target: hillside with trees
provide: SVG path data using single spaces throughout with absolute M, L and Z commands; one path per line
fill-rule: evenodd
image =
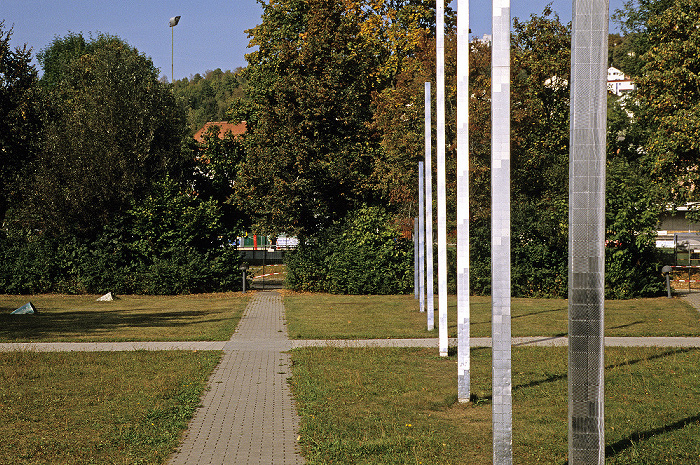
M 119 38 L 107 35 L 58 37 L 37 55 L 43 68 L 42 78 L 30 64 L 31 51 L 10 46 L 12 31 L 0 25 L 0 292 L 114 292 L 177 293 L 236 289 L 239 259 L 234 239 L 245 231 L 273 236 L 282 233 L 299 236 L 302 246 L 290 261 L 290 285 L 296 289 L 373 293 L 407 292 L 413 279 L 410 223 L 417 213 L 417 162 L 423 158 L 424 82 L 435 81 L 435 5 L 428 0 L 282 0 L 265 5 L 261 23 L 249 31 L 252 47 L 245 69 L 208 71 L 170 84 L 159 80 L 151 60 Z M 610 95 L 607 172 L 607 292 L 610 297 L 653 295 L 663 290 L 654 240 L 659 213 L 667 207 L 697 201 L 700 120 L 698 116 L 700 0 L 631 0 L 614 15 L 623 33 L 610 36 L 610 62 L 634 78 L 639 90 L 621 100 Z M 568 230 L 568 147 L 570 30 L 548 6 L 541 14 L 512 21 L 512 247 L 514 295 L 565 297 Z M 470 144 L 471 282 L 473 292 L 490 293 L 490 44 L 475 39 L 470 45 Z M 448 230 L 454 237 L 456 200 L 456 85 L 455 12 L 447 10 L 445 32 Z M 245 136 L 220 138 L 212 131 L 198 144 L 191 137 L 206 121 L 247 121 Z
M 169 84 L 161 83 L 151 60 L 117 37 L 102 34 L 88 38 L 76 33 L 57 38 L 37 55 L 45 73 L 38 80 L 25 48 L 12 51 L 9 42 L 11 31 L 0 31 L 3 100 L 8 102 L 4 124 L 13 130 L 3 134 L 0 171 L 11 173 L 1 191 L 6 205 L 0 237 L 0 293 L 64 292 L 169 293 L 199 292 L 237 289 L 239 258 L 232 243 L 239 231 L 237 221 L 225 217 L 223 202 L 213 195 L 197 195 L 191 187 L 217 178 L 197 169 L 199 157 L 185 141 L 187 136 L 185 115 Z
M 219 67 L 215 70 L 208 70 L 202 76 L 198 73 L 193 76 L 174 81 L 173 91 L 180 104 L 184 106 L 188 134 L 193 134 L 209 121 L 225 121 L 228 109 L 235 101 L 244 97 L 245 93 L 245 79 L 241 68 L 223 71 Z

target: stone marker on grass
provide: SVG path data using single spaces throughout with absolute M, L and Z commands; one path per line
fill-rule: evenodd
M 98 301 L 112 301 L 117 299 L 116 295 L 115 297 L 111 292 L 109 292 L 95 300 Z
M 34 314 L 38 313 L 34 305 L 30 302 L 29 302 L 24 305 L 18 308 L 11 313 L 11 314 L 15 315 L 28 314 Z

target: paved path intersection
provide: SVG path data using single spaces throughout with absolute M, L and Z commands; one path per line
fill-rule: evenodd
M 296 450 L 296 443 L 298 419 L 286 379 L 289 375 L 289 344 L 284 323 L 284 309 L 281 298 L 276 293 L 264 292 L 256 295 L 251 301 L 236 331 L 229 342 L 225 344 L 222 360 L 210 379 L 210 386 L 192 420 L 177 452 L 170 460 L 169 465 L 260 464 L 268 465 L 275 464 L 285 465 L 302 464 L 303 460 Z
M 222 360 L 209 379 L 209 388 L 202 400 L 202 406 L 196 412 L 178 449 L 170 458 L 168 465 L 201 465 L 236 464 L 294 465 L 305 463 L 297 449 L 298 416 L 286 381 L 290 374 L 288 350 L 297 347 L 331 345 L 339 347 L 434 347 L 438 346 L 436 338 L 402 340 L 393 339 L 373 340 L 300 340 L 290 341 L 287 337 L 282 299 L 276 292 L 259 292 L 251 300 L 236 331 L 229 341 L 197 342 L 53 343 L 0 343 L 0 350 L 71 351 L 178 350 L 223 350 Z M 606 337 L 606 346 L 637 346 L 700 347 L 700 337 L 652 338 Z M 566 337 L 513 338 L 513 345 L 565 346 L 569 341 Z M 470 338 L 471 347 L 491 346 L 491 338 Z M 700 308 L 700 294 L 686 298 L 695 308 Z M 456 345 L 456 340 L 450 339 L 450 346 Z

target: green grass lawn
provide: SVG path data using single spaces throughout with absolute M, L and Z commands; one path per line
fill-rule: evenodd
M 207 379 L 220 357 L 219 352 L 157 352 L 135 351 L 137 352 L 90 353 L 84 352 L 60 353 L 9 352 L 0 355 L 0 464 L 162 464 L 177 445 L 180 436 L 199 401 Z
M 438 313 L 435 314 L 435 331 L 427 331 L 427 315 L 418 311 L 418 302 L 411 296 L 354 296 L 319 294 L 298 294 L 286 292 L 284 296 L 290 338 L 301 339 L 407 338 L 437 337 Z M 620 301 L 606 301 L 605 318 L 605 335 L 610 336 L 700 336 L 700 313 L 679 298 L 669 299 L 663 297 Z M 535 299 L 513 298 L 512 303 L 512 336 L 561 336 L 567 334 L 568 318 L 567 301 L 562 299 Z M 491 335 L 491 310 L 489 297 L 473 296 L 471 300 L 471 315 L 470 334 L 474 337 L 486 337 Z M 456 296 L 448 296 L 448 332 L 450 337 L 457 337 Z
M 97 295 L 43 295 L 21 296 L 0 295 L 0 342 L 53 342 L 166 341 L 228 340 L 233 333 L 251 294 L 233 293 L 217 293 L 180 296 L 120 296 L 119 300 L 108 302 L 96 302 Z M 10 315 L 12 311 L 30 301 L 37 307 L 38 315 Z
M 300 442 L 308 464 L 474 464 L 491 463 L 491 354 L 489 349 L 472 350 L 471 385 L 473 402 L 459 405 L 456 394 L 456 358 L 439 358 L 434 349 L 362 349 L 306 348 L 293 351 L 293 374 L 291 383 L 301 417 Z M 606 352 L 606 430 L 606 464 L 698 464 L 700 458 L 700 349 L 608 348 Z M 567 452 L 567 348 L 529 348 L 513 349 L 513 447 L 515 464 L 565 464 Z

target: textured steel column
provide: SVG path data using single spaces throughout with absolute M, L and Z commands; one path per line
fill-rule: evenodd
M 511 369 L 511 296 L 510 226 L 510 0 L 493 0 L 492 85 L 492 153 L 491 166 L 492 210 L 492 325 L 493 400 L 492 407 L 493 431 L 493 464 L 498 465 L 512 464 L 512 392 Z
M 414 246 L 414 298 L 417 300 L 419 297 L 419 250 L 418 235 L 419 231 L 418 218 L 417 216 L 414 220 L 414 232 L 413 236 Z
M 457 33 L 457 284 L 458 306 L 457 312 L 458 330 L 458 401 L 463 402 L 470 402 L 470 313 L 469 256 L 469 87 L 469 0 L 458 0 Z
M 431 146 L 432 142 L 431 101 L 431 97 L 430 82 L 425 82 L 425 180 L 425 232 L 426 254 L 426 281 L 427 319 L 427 329 L 431 332 L 434 328 L 434 284 L 433 269 L 434 265 L 433 252 L 433 216 L 432 211 L 433 207 L 432 200 L 432 167 Z
M 419 259 L 418 263 L 419 271 L 419 304 L 420 312 L 425 312 L 425 243 L 424 210 L 424 162 L 418 162 L 418 174 L 419 181 L 418 185 L 419 199 L 419 206 L 418 210 L 419 214 L 418 221 L 418 229 Z
M 438 263 L 439 333 L 439 350 L 440 356 L 448 356 L 447 301 L 447 263 L 446 212 L 446 183 L 445 150 L 445 94 L 444 71 L 444 0 L 437 0 L 436 7 L 436 71 L 437 89 L 436 93 L 437 131 L 437 177 Z
M 568 417 L 569 439 L 569 464 L 603 464 L 605 457 L 604 426 L 604 286 L 605 178 L 607 98 L 607 57 L 609 8 L 607 0 L 573 0 L 573 10 L 570 135 L 569 210 L 569 411 Z

